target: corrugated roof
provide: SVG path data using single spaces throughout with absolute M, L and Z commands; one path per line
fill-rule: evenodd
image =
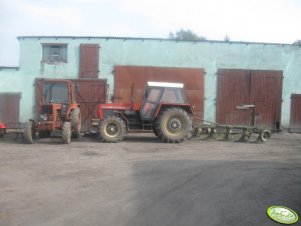
M 234 41 L 230 41 L 210 40 L 201 40 L 195 41 L 177 40 L 173 39 L 157 38 L 152 38 L 132 37 L 122 37 L 102 36 L 19 36 L 16 38 L 20 41 L 22 39 L 33 39 L 31 38 L 40 39 L 44 39 L 48 38 L 53 39 L 103 39 L 110 40 L 108 39 L 119 40 L 125 40 L 123 41 L 130 40 L 138 40 L 145 41 L 143 40 L 160 41 L 165 41 L 184 42 L 188 42 L 201 43 L 199 42 L 208 43 L 222 43 L 235 44 L 254 45 L 252 44 L 259 45 L 275 45 L 290 46 L 293 44 L 283 43 L 275 43 L 255 42 Z

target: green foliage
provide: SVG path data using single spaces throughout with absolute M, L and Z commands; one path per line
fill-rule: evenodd
M 301 40 L 297 40 L 292 44 L 300 47 L 301 47 Z
M 179 40 L 188 41 L 199 41 L 206 40 L 206 38 L 205 37 L 199 36 L 193 32 L 189 29 L 185 30 L 183 29 L 181 29 L 175 32 L 176 33 L 170 32 L 169 35 L 169 39 Z

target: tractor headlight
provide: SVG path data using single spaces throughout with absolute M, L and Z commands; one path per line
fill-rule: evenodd
M 47 121 L 47 114 L 43 113 L 45 114 L 41 114 L 39 117 L 39 121 Z

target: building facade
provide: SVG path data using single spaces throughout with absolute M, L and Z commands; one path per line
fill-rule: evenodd
M 107 91 L 112 97 L 119 87 L 116 83 L 116 78 L 123 76 L 115 74 L 125 72 L 142 73 L 141 68 L 147 69 L 147 73 L 158 74 L 154 78 L 160 77 L 160 70 L 162 74 L 160 80 L 164 82 L 164 76 L 171 76 L 177 73 L 181 74 L 190 69 L 196 70 L 200 69 L 200 79 L 204 81 L 202 87 L 197 88 L 191 87 L 190 92 L 192 96 L 203 96 L 200 105 L 200 116 L 208 121 L 225 123 L 229 122 L 240 123 L 239 119 L 223 119 L 223 114 L 233 114 L 221 103 L 233 102 L 233 106 L 244 104 L 250 105 L 255 103 L 255 113 L 249 114 L 254 116 L 255 120 L 261 117 L 256 111 L 257 103 L 266 102 L 261 106 L 262 110 L 271 100 L 276 103 L 265 117 L 276 117 L 273 122 L 277 128 L 289 128 L 291 120 L 291 95 L 301 94 L 301 49 L 300 45 L 259 43 L 208 41 L 181 41 L 162 39 L 95 37 L 62 37 L 26 36 L 18 37 L 20 44 L 20 66 L 15 68 L 0 67 L 0 95 L 16 94 L 20 96 L 19 113 L 19 122 L 25 122 L 30 118 L 34 118 L 35 98 L 35 86 L 37 78 L 74 79 L 103 79 L 108 86 Z M 165 75 L 164 68 L 168 69 L 172 68 L 171 75 Z M 186 81 L 195 80 L 195 77 L 187 75 Z M 265 98 L 270 92 L 274 92 L 270 99 Z M 237 98 L 245 95 L 244 101 Z M 258 94 L 265 89 L 266 93 Z M 93 67 L 92 71 L 86 70 Z M 122 79 L 118 82 L 123 84 Z

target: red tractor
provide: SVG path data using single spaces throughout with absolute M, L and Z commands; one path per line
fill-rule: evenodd
M 117 142 L 123 140 L 127 132 L 153 131 L 156 136 L 162 141 L 174 143 L 180 142 L 189 136 L 192 130 L 192 121 L 193 109 L 186 99 L 183 90 L 184 84 L 178 83 L 148 82 L 145 91 L 142 103 L 135 103 L 132 97 L 132 102 L 127 104 L 122 103 L 100 104 L 98 109 L 100 118 L 99 129 L 101 140 L 105 142 Z
M 58 131 L 62 133 L 62 139 L 65 144 L 69 144 L 71 140 L 71 137 L 76 138 L 80 137 L 81 121 L 81 115 L 79 105 L 75 99 L 75 88 L 74 84 L 70 81 L 66 80 L 48 80 L 44 79 L 42 85 L 42 89 L 41 106 L 38 113 L 39 113 L 38 121 L 36 122 L 33 120 L 29 120 L 24 129 L 24 136 L 26 144 L 33 144 L 36 132 L 38 133 L 40 138 L 50 137 L 51 132 L 56 132 Z

